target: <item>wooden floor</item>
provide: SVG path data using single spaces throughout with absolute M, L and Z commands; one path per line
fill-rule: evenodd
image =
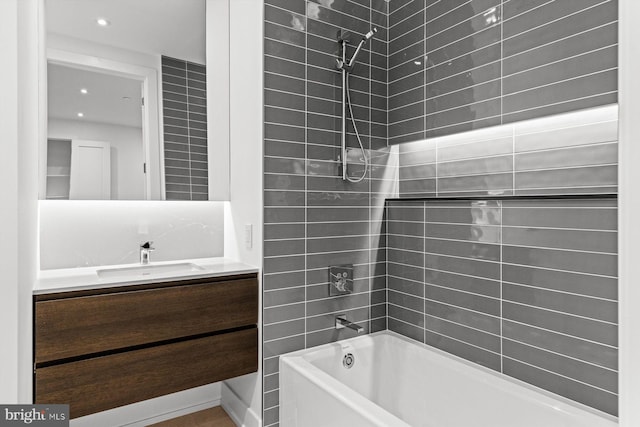
M 220 406 L 208 409 L 183 416 L 157 423 L 146 427 L 237 427 L 234 423 Z

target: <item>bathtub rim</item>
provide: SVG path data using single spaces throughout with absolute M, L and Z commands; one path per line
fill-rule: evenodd
M 332 346 L 325 344 L 320 346 L 301 350 L 285 354 L 279 356 L 279 376 L 282 372 L 285 365 L 318 387 L 324 390 L 330 389 L 335 391 L 332 397 L 343 402 L 365 419 L 369 422 L 372 427 L 385 427 L 391 425 L 399 427 L 411 427 L 411 426 L 385 409 L 370 400 L 347 385 L 337 380 L 304 358 L 304 355 L 321 348 L 324 349 Z M 335 344 L 349 340 L 344 340 L 328 344 Z M 282 379 L 279 387 L 283 386 Z M 282 391 L 280 391 L 280 396 L 282 399 Z
M 279 356 L 279 367 L 285 358 L 291 360 L 290 366 L 294 366 L 297 371 L 304 375 L 302 365 L 303 364 L 313 372 L 313 382 L 322 387 L 327 388 L 327 382 L 334 384 L 339 384 L 342 393 L 356 394 L 358 398 L 379 407 L 347 385 L 342 383 L 304 358 L 304 356 L 330 348 L 341 347 L 348 343 L 371 340 L 377 336 L 390 336 L 433 353 L 437 355 L 460 363 L 469 368 L 475 369 L 490 375 L 500 382 L 505 382 L 509 385 L 522 387 L 537 395 L 541 395 L 544 401 L 551 399 L 579 412 L 586 412 L 590 415 L 610 422 L 612 427 L 619 426 L 618 417 L 612 415 L 531 384 L 486 367 L 427 344 L 417 341 L 391 330 L 386 330 L 364 335 L 356 336 L 318 346 L 286 353 Z M 392 414 L 397 420 L 404 421 Z M 390 413 L 382 408 L 386 415 Z

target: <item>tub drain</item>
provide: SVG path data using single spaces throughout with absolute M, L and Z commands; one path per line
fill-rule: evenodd
M 343 366 L 348 369 L 352 368 L 355 363 L 355 358 L 353 354 L 351 353 L 347 353 L 343 358 Z

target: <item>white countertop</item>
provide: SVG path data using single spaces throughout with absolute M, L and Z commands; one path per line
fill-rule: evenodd
M 154 262 L 150 264 L 160 266 L 165 265 L 191 263 L 202 269 L 192 271 L 176 271 L 142 275 L 139 273 L 128 276 L 122 275 L 118 277 L 99 277 L 98 271 L 133 268 L 142 266 L 138 264 L 133 264 L 60 269 L 40 271 L 33 290 L 33 294 L 41 294 L 103 288 L 177 280 L 224 276 L 238 274 L 257 273 L 260 269 L 230 259 L 222 258 L 199 258 L 165 262 Z

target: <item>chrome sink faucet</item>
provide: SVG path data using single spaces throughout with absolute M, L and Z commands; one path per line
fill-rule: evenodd
M 143 265 L 148 265 L 150 262 L 150 253 L 156 249 L 151 246 L 153 243 L 152 241 L 148 241 L 141 244 L 139 250 L 140 248 L 140 264 Z
M 341 315 L 336 315 L 335 320 L 335 328 L 340 329 L 347 328 L 355 331 L 359 334 L 363 332 L 364 328 L 361 326 L 348 320 L 347 319 L 345 314 L 339 314 Z

